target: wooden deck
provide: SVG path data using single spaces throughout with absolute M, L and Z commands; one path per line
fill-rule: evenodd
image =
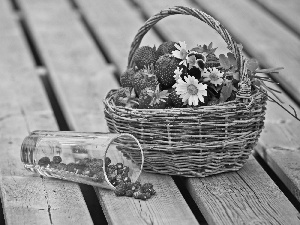
M 284 66 L 284 70 L 273 77 L 280 86 L 274 88 L 282 91 L 281 97 L 287 108 L 292 105 L 300 116 L 300 3 L 295 0 L 282 1 L 278 0 L 216 0 L 212 1 L 196 0 L 185 1 L 177 0 L 129 0 L 117 1 L 95 0 L 0 0 L 0 182 L 0 194 L 3 214 L 0 211 L 0 224 L 14 225 L 25 224 L 119 224 L 176 224 L 180 225 L 191 224 L 280 224 L 293 225 L 300 224 L 300 122 L 289 115 L 274 103 L 268 103 L 265 126 L 255 151 L 246 164 L 240 171 L 203 178 L 183 178 L 147 173 L 142 173 L 141 180 L 153 183 L 157 191 L 156 195 L 148 201 L 140 201 L 129 198 L 117 198 L 112 191 L 60 180 L 42 178 L 26 171 L 20 160 L 20 145 L 27 134 L 36 129 L 54 130 L 107 131 L 103 110 L 102 100 L 108 91 L 119 86 L 118 76 L 125 70 L 130 46 L 135 34 L 147 18 L 163 9 L 177 5 L 194 7 L 205 11 L 220 21 L 225 26 L 238 42 L 243 44 L 246 56 L 258 59 L 262 68 Z M 185 16 L 173 16 L 165 19 L 157 24 L 143 39 L 142 45 L 158 46 L 162 42 L 168 40 L 185 40 L 189 46 L 212 41 L 223 50 L 225 44 L 214 31 L 203 31 L 206 27 L 198 20 Z

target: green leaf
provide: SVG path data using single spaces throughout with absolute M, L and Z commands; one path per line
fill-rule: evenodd
M 229 52 L 227 54 L 228 59 L 230 63 L 230 65 L 235 66 L 233 67 L 237 67 L 237 62 L 235 57 L 233 53 Z
M 256 59 L 248 59 L 246 63 L 246 67 L 252 72 L 253 72 L 259 67 L 258 63 Z
M 233 78 L 237 80 L 240 80 L 240 76 L 239 72 L 234 72 L 233 74 Z
M 224 54 L 220 54 L 219 57 L 219 61 L 221 65 L 221 67 L 223 67 L 225 69 L 229 69 L 230 68 L 230 64 L 229 60 Z
M 233 89 L 235 89 L 234 86 L 233 86 L 231 81 L 225 80 L 223 86 L 221 90 L 220 98 L 220 102 L 225 102 L 231 95 Z

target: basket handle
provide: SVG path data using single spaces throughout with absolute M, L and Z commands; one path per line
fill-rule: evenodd
M 133 64 L 132 59 L 135 52 L 138 48 L 145 34 L 160 20 L 168 16 L 180 14 L 185 15 L 190 15 L 195 17 L 207 24 L 212 28 L 217 31 L 227 44 L 229 49 L 234 55 L 237 60 L 238 68 L 240 72 L 240 79 L 247 87 L 248 81 L 246 72 L 244 68 L 245 61 L 241 49 L 231 36 L 224 26 L 220 24 L 220 22 L 204 12 L 197 9 L 188 7 L 180 6 L 176 6 L 171 8 L 163 10 L 155 15 L 149 18 L 145 23 L 138 31 L 131 45 L 131 48 L 129 53 L 128 62 L 128 68 L 132 67 Z

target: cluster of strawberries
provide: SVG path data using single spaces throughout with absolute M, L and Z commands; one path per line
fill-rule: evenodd
M 132 197 L 136 199 L 146 200 L 150 198 L 157 193 L 156 192 L 151 183 L 146 183 L 142 184 L 138 181 L 132 182 L 129 176 L 129 172 L 130 168 L 122 163 L 111 164 L 111 158 L 107 157 L 105 159 L 105 170 L 107 177 L 109 181 L 115 188 L 114 192 L 116 196 L 123 196 Z M 103 160 L 95 158 L 84 158 L 79 160 L 75 163 L 70 163 L 66 164 L 62 162 L 62 158 L 59 156 L 53 156 L 52 162 L 49 157 L 43 157 L 38 160 L 38 165 L 43 168 L 59 170 L 61 172 L 67 172 L 72 173 L 77 176 L 87 176 L 91 178 L 95 181 L 100 183 L 105 180 L 103 168 Z
M 227 101 L 234 100 L 238 81 L 237 65 L 236 60 L 231 52 L 226 55 L 222 54 L 218 58 L 215 54 L 216 48 L 212 48 L 212 44 L 200 46 L 200 45 L 187 51 L 185 42 L 178 42 L 169 41 L 163 43 L 156 49 L 155 47 L 143 46 L 137 49 L 132 59 L 132 67 L 127 69 L 120 77 L 121 88 L 114 95 L 115 105 L 126 107 L 144 109 L 161 109 L 168 108 L 197 107 L 207 105 L 213 105 Z
M 50 169 L 55 169 L 61 171 L 59 172 L 64 172 L 62 171 L 73 173 L 77 175 L 87 176 L 90 177 L 97 182 L 103 182 L 105 178 L 104 179 L 103 166 L 103 161 L 104 160 L 95 158 L 91 159 L 92 158 L 87 158 L 81 159 L 75 163 L 73 162 L 66 164 L 62 162 L 62 158 L 59 156 L 54 156 L 51 162 L 49 157 L 43 157 L 38 161 L 38 165 L 49 168 Z
M 114 191 L 115 195 L 117 196 L 121 196 L 132 197 L 136 199 L 146 200 L 151 198 L 152 196 L 156 194 L 156 192 L 153 187 L 153 184 L 149 183 L 146 183 L 142 184 L 138 181 L 137 181 L 133 183 L 129 181 L 130 182 L 121 182 L 117 185 L 115 190 Z

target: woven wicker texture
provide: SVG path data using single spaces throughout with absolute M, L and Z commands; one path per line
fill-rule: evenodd
M 239 47 L 225 28 L 215 19 L 203 12 L 192 8 L 178 6 L 164 10 L 150 18 L 139 30 L 133 41 L 129 55 L 128 67 L 132 66 L 132 56 L 139 46 L 144 35 L 150 30 L 153 25 L 166 16 L 180 14 L 193 16 L 204 22 L 217 31 L 227 44 L 229 49 L 237 58 L 240 75 L 240 82 L 236 100 L 213 106 L 204 106 L 197 108 L 148 109 L 135 109 L 115 106 L 113 96 L 116 90 L 111 90 L 104 99 L 105 115 L 110 132 L 131 133 L 141 142 L 145 158 L 144 171 L 173 175 L 179 175 L 189 177 L 202 177 L 224 172 L 238 170 L 244 165 L 258 139 L 264 124 L 265 106 L 267 98 L 266 94 L 258 92 L 251 93 L 250 83 L 244 66 L 245 60 Z M 121 150 L 135 159 L 136 149 L 125 147 Z

